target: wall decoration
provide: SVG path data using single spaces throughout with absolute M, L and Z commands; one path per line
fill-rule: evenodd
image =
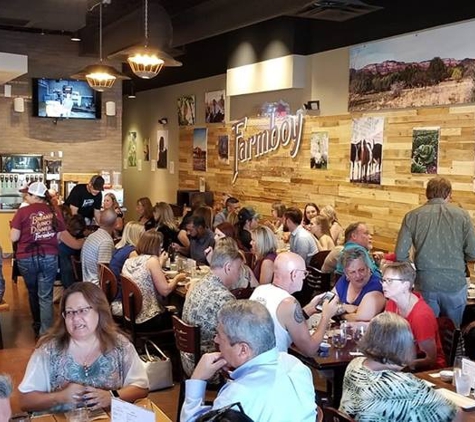
M 127 159 L 128 167 L 136 167 L 137 165 L 137 133 L 135 132 L 130 132 L 128 133 L 127 154 Z
M 150 138 L 146 138 L 143 143 L 143 147 L 144 161 L 150 161 L 150 152 L 151 154 L 150 147 Z
M 475 102 L 475 93 L 473 87 L 473 70 L 475 66 L 475 44 L 466 41 L 475 38 L 475 20 L 467 22 L 401 36 L 357 46 L 350 47 L 350 82 L 349 111 L 359 111 L 467 103 Z
M 229 164 L 229 139 L 228 135 L 221 135 L 223 136 L 218 136 L 218 156 L 220 161 L 226 164 Z
M 261 106 L 260 111 L 260 115 L 264 117 L 271 117 L 272 115 L 276 117 L 285 117 L 290 115 L 290 107 L 289 103 L 288 103 L 283 100 L 279 100 L 278 102 L 266 102 Z
M 167 169 L 167 162 L 168 140 L 168 130 L 157 130 L 157 168 L 162 169 Z
M 310 169 L 327 169 L 328 163 L 328 145 L 329 137 L 328 132 L 315 132 L 311 134 L 310 141 L 310 151 L 311 155 L 310 162 Z
M 364 118 L 352 119 L 352 126 L 351 145 L 350 154 L 350 181 L 355 182 L 373 184 L 381 184 L 382 158 L 382 147 L 383 141 L 384 117 L 362 117 Z
M 206 171 L 207 165 L 207 128 L 196 128 L 193 132 L 193 170 L 198 171 Z
M 225 90 L 218 90 L 220 91 L 205 92 L 205 119 L 207 123 L 217 123 L 224 122 L 225 118 Z
M 193 125 L 195 124 L 195 95 L 190 95 L 188 96 L 183 96 L 178 99 L 178 122 L 180 126 Z
M 411 160 L 411 173 L 437 174 L 438 164 L 438 155 L 440 128 L 438 127 L 423 127 L 421 128 L 413 128 L 413 135 Z

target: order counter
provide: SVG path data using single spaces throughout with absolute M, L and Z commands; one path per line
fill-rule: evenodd
M 16 211 L 17 210 L 4 209 L 0 209 L 0 244 L 3 250 L 3 253 L 11 253 L 13 252 L 12 248 L 12 244 L 10 240 L 10 223 Z

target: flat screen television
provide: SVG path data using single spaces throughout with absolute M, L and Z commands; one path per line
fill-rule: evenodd
M 101 93 L 94 90 L 84 81 L 65 79 L 34 78 L 33 81 L 33 116 L 37 117 L 87 119 L 101 119 Z

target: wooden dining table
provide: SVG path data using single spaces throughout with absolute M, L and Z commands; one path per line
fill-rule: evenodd
M 353 340 L 348 339 L 346 346 L 340 349 L 336 348 L 332 345 L 327 356 L 323 356 L 317 355 L 313 357 L 307 357 L 293 344 L 289 349 L 289 353 L 295 356 L 307 365 L 318 370 L 324 371 L 326 370 L 333 371 L 333 374 L 331 384 L 331 390 L 332 406 L 338 408 L 342 396 L 343 380 L 346 369 L 351 360 L 362 354 L 355 354 L 356 345 Z

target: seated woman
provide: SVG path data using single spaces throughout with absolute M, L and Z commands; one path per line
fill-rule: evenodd
M 107 300 L 101 289 L 91 282 L 73 283 L 64 293 L 60 305 L 61 318 L 57 318 L 54 327 L 39 340 L 38 344 L 29 361 L 23 380 L 19 386 L 21 408 L 26 411 L 65 412 L 79 405 L 85 405 L 93 409 L 110 407 L 112 394 L 118 396 L 123 400 L 131 402 L 147 396 L 149 384 L 145 369 L 134 347 L 125 336 L 120 333 L 112 319 Z
M 149 230 L 155 227 L 155 221 L 153 215 L 153 209 L 151 201 L 148 197 L 142 197 L 137 200 L 136 206 L 136 210 L 139 222 L 145 226 L 145 230 Z
M 385 304 L 379 273 L 372 274 L 366 253 L 360 249 L 353 248 L 342 251 L 341 260 L 345 272 L 337 282 L 333 290 L 337 293 L 341 304 L 336 315 L 340 315 L 345 319 L 349 321 L 370 321 L 374 316 L 383 311 Z
M 168 256 L 166 252 L 159 256 L 161 248 L 162 238 L 162 234 L 154 230 L 150 230 L 143 233 L 138 242 L 136 249 L 138 256 L 127 259 L 123 267 L 122 274 L 126 276 L 136 283 L 143 295 L 143 304 L 141 312 L 136 316 L 136 323 L 141 325 L 142 329 L 146 330 L 150 328 L 156 330 L 171 328 L 172 324 L 170 315 L 164 305 L 164 298 L 170 294 L 176 287 L 178 283 L 187 277 L 183 272 L 177 275 L 171 280 L 167 281 L 164 273 L 162 267 Z
M 251 233 L 258 225 L 259 214 L 251 207 L 244 207 L 239 210 L 237 215 L 238 221 L 235 226 L 236 230 L 239 249 L 245 252 L 250 252 L 251 248 Z
M 329 221 L 324 215 L 319 215 L 313 218 L 312 217 L 309 227 L 310 232 L 314 235 L 317 241 L 318 251 L 324 251 L 331 250 L 335 248 L 335 244 L 331 236 L 330 229 Z
M 124 226 L 124 215 L 116 198 L 116 196 L 111 192 L 109 192 L 104 195 L 103 206 L 104 210 L 112 208 L 116 212 L 117 216 L 116 224 L 115 224 L 113 236 L 114 239 L 120 239 Z
M 276 249 L 277 251 L 277 242 L 276 237 L 272 231 L 272 230 L 265 226 L 259 226 L 252 232 L 251 251 L 256 256 L 256 261 L 253 270 L 254 275 L 260 284 L 268 284 L 273 281 L 274 269 L 274 261 L 277 256 Z
M 320 214 L 320 211 L 318 206 L 314 203 L 307 203 L 304 208 L 303 214 L 302 225 L 304 228 L 309 229 L 309 226 L 312 218 L 313 218 Z
M 164 202 L 160 202 L 155 204 L 153 208 L 153 214 L 156 224 L 156 230 L 163 234 L 163 249 L 167 251 L 172 243 L 178 243 L 178 237 L 179 229 L 174 216 L 173 211 L 171 207 L 168 203 Z
M 328 218 L 330 224 L 330 228 L 331 236 L 336 246 L 345 244 L 345 230 L 338 220 L 335 209 L 330 205 L 325 205 L 322 209 L 320 214 Z
M 411 373 L 401 372 L 404 367 L 412 362 L 414 358 L 413 337 L 408 323 L 401 317 L 393 313 L 385 312 L 375 317 L 370 323 L 366 332 L 359 344 L 359 348 L 365 356 L 353 359 L 348 366 L 344 377 L 342 398 L 339 409 L 358 421 L 372 422 L 381 421 L 402 421 L 446 422 L 454 420 L 458 407 Z
M 444 368 L 446 365 L 444 354 L 440 340 L 438 326 L 436 318 L 432 310 L 427 304 L 419 293 L 413 291 L 414 282 L 416 277 L 416 272 L 409 262 L 395 262 L 386 264 L 383 270 L 383 274 L 382 283 L 384 296 L 389 299 L 386 305 L 386 311 L 397 313 L 407 320 L 411 328 L 416 344 L 418 357 L 411 365 L 411 369 L 423 370 L 427 370 L 435 368 Z

